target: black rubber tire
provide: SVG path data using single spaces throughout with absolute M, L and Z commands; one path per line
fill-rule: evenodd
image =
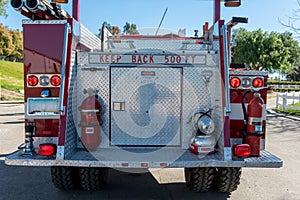
M 55 187 L 61 190 L 69 190 L 73 189 L 76 185 L 76 178 L 78 177 L 78 173 L 76 173 L 77 168 L 67 167 L 51 167 L 51 172 L 52 182 Z
M 213 184 L 214 176 L 215 172 L 215 168 L 204 167 L 202 168 L 185 168 L 185 173 L 186 185 L 189 190 L 193 192 L 208 192 L 211 188 Z
M 80 184 L 82 189 L 88 191 L 100 190 L 107 185 L 109 168 L 90 168 L 86 167 L 84 168 L 80 168 L 79 170 Z
M 242 170 L 241 168 L 217 168 L 215 176 L 214 185 L 214 189 L 219 192 L 223 192 L 228 193 L 235 191 L 238 187 L 240 183 L 240 181 Z

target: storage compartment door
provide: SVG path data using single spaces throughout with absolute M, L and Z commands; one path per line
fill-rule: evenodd
M 164 67 L 158 68 L 129 68 L 113 67 L 111 70 L 111 144 L 123 146 L 181 146 L 181 124 L 182 72 L 182 68 L 168 68 Z

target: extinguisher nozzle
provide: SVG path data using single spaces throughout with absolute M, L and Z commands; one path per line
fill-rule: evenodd
M 261 97 L 261 94 L 257 92 L 255 92 L 254 95 L 255 98 L 257 98 Z

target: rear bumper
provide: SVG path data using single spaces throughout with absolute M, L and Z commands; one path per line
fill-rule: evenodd
M 5 162 L 7 165 L 22 166 L 61 166 L 84 167 L 98 167 L 121 168 L 181 168 L 204 167 L 246 167 L 269 168 L 278 168 L 282 167 L 283 163 L 281 159 L 267 151 L 262 151 L 260 157 L 254 157 L 225 161 L 222 154 L 218 153 L 204 156 L 196 155 L 187 150 L 170 149 L 166 149 L 156 154 L 152 154 L 143 150 L 137 150 L 131 151 L 129 155 L 124 156 L 124 152 L 120 150 L 102 149 L 98 152 L 92 154 L 83 150 L 78 149 L 67 159 L 51 159 L 39 156 L 29 157 L 24 157 L 16 153 L 6 157 Z

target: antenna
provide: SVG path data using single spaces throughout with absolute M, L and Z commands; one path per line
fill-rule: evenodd
M 156 36 L 158 33 L 160 28 L 165 17 L 168 10 L 168 8 L 166 8 L 166 9 L 161 20 L 157 30 L 155 34 Z

